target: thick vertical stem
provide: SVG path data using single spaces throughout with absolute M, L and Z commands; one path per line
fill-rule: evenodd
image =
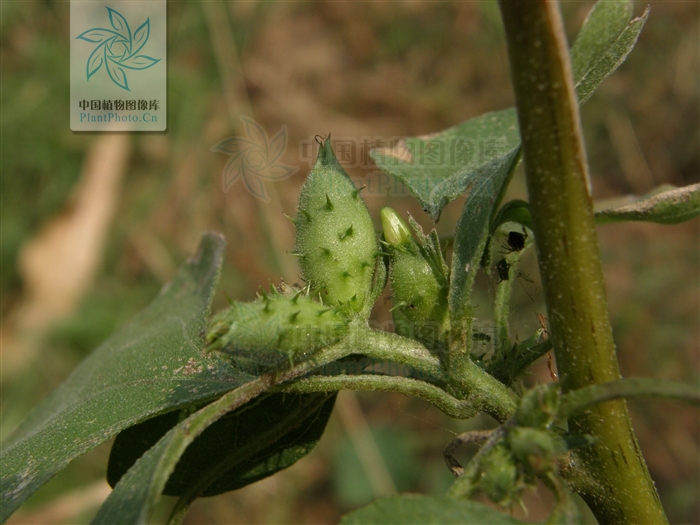
M 573 390 L 592 384 L 613 381 L 620 377 L 608 314 L 584 148 L 566 41 L 557 3 L 551 0 L 499 0 L 505 27 L 523 147 L 525 168 L 537 248 L 552 337 L 564 391 Z M 570 420 L 570 429 L 575 433 L 591 434 L 597 438 L 596 445 L 584 448 L 581 456 L 585 469 L 595 477 L 594 484 L 577 488 L 602 524 L 666 523 L 664 512 L 636 442 L 624 400 L 619 400 L 595 406 Z

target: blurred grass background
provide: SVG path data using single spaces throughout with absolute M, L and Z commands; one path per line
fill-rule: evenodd
M 105 135 L 70 132 L 68 121 L 69 67 L 69 3 L 45 1 L 1 2 L 2 119 L 0 277 L 2 328 L 2 437 L 6 436 L 38 401 L 62 381 L 85 355 L 145 306 L 195 248 L 204 230 L 220 230 L 228 240 L 227 260 L 213 308 L 226 304 L 222 291 L 239 300 L 252 299 L 258 286 L 271 280 L 300 281 L 292 249 L 294 230 L 281 212 L 293 215 L 299 190 L 315 154 L 306 147 L 318 133 L 356 144 L 357 149 L 343 160 L 354 179 L 380 182 L 376 169 L 366 161 L 366 144 L 372 140 L 435 132 L 482 113 L 512 105 L 507 58 L 496 2 L 169 2 L 168 131 L 162 134 Z M 315 452 L 285 472 L 243 490 L 195 503 L 186 523 L 335 523 L 342 514 L 391 489 L 442 494 L 452 480 L 440 453 L 457 432 L 492 424 L 487 420 L 453 421 L 419 400 L 377 393 L 342 394 L 326 435 Z M 700 181 L 699 7 L 697 2 L 652 1 L 650 18 L 632 55 L 583 108 L 583 122 L 596 199 L 644 193 L 661 184 L 684 185 Z M 699 380 L 699 225 L 695 222 L 673 227 L 637 224 L 603 226 L 599 230 L 613 322 L 623 375 Z M 670 518 L 675 524 L 699 522 L 698 411 L 682 406 L 646 401 L 629 403 L 640 443 Z M 209 150 L 220 139 L 242 133 L 240 115 L 252 117 L 271 135 L 287 125 L 288 147 L 281 161 L 301 169 L 290 179 L 266 185 L 271 202 L 258 201 L 238 182 L 224 193 L 221 174 L 227 157 Z M 44 488 L 11 523 L 87 523 L 108 490 L 104 480 L 108 443 L 78 461 Z M 543 311 L 534 256 L 529 253 L 521 269 L 525 276 L 515 288 L 513 321 L 522 339 L 537 327 L 536 313 Z M 382 205 L 409 212 L 427 229 L 432 223 L 413 198 L 386 191 L 364 192 L 375 221 Z M 593 2 L 564 2 L 561 8 L 572 40 Z M 494 280 L 482 275 L 475 291 L 483 307 L 477 314 L 486 320 Z M 452 232 L 461 207 L 460 199 L 448 206 L 436 228 L 445 235 Z M 532 498 L 531 521 L 545 516 L 549 500 L 545 492 Z M 508 197 L 525 198 L 523 174 L 517 174 Z M 389 319 L 386 293 L 373 312 L 378 323 Z M 540 362 L 529 381 L 550 381 L 545 362 Z

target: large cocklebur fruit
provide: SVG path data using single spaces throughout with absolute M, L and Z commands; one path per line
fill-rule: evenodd
M 295 253 L 298 257 L 303 277 L 311 288 L 313 294 L 319 293 L 322 303 L 336 307 L 347 316 L 354 316 L 361 312 L 368 317 L 373 299 L 373 283 L 379 250 L 372 219 L 356 187 L 334 156 L 329 138 L 320 147 L 317 162 L 302 187 L 295 224 L 297 229 L 296 236 Z

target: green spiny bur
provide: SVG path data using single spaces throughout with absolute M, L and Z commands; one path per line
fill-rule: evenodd
M 317 162 L 303 185 L 295 223 L 297 227 L 295 253 L 299 254 L 299 261 L 303 277 L 309 284 L 314 293 L 320 293 L 321 299 L 325 304 L 339 307 L 347 316 L 368 310 L 371 294 L 376 258 L 379 252 L 372 219 L 354 184 L 335 157 L 330 144 L 329 138 L 320 147 Z
M 311 299 L 307 294 L 308 290 L 296 291 L 287 288 L 281 292 L 275 289 L 270 294 L 263 291 L 257 300 L 245 303 L 236 301 L 228 308 L 216 314 L 210 321 L 205 338 L 207 351 L 220 351 L 253 363 L 264 368 L 278 368 L 292 365 L 302 357 L 309 355 L 338 341 L 347 332 L 347 323 L 336 309 L 331 309 Z
M 437 236 L 423 236 L 421 229 L 414 223 L 414 229 L 419 237 L 420 243 L 415 241 L 408 226 L 392 208 L 383 208 L 381 214 L 384 236 L 389 252 L 393 307 L 392 311 L 397 333 L 421 341 L 431 350 L 440 351 L 444 345 L 444 338 L 449 328 L 447 295 L 449 287 L 447 268 L 442 257 Z

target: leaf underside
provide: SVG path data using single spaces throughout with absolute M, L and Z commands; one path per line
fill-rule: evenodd
M 269 476 L 290 466 L 313 449 L 321 437 L 334 405 L 335 396 L 315 395 L 270 394 L 223 417 L 211 426 L 188 447 L 167 482 L 163 494 L 171 496 L 180 496 L 197 483 L 203 484 L 201 496 L 211 496 L 237 489 Z M 181 414 L 177 411 L 157 417 L 125 430 L 116 439 L 110 455 L 107 478 L 112 488 L 140 457 L 178 423 Z M 260 438 L 264 435 L 268 435 L 268 440 Z M 221 466 L 226 461 L 228 468 Z M 223 472 L 213 473 L 221 468 Z

